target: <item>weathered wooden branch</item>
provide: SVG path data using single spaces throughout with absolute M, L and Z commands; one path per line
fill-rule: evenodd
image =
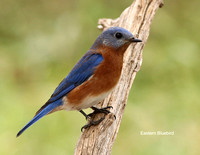
M 124 61 L 121 78 L 119 83 L 115 90 L 101 103 L 100 102 L 99 107 L 105 107 L 109 105 L 113 106 L 113 109 L 111 109 L 111 113 L 106 116 L 106 119 L 96 126 L 93 126 L 83 131 L 77 144 L 76 149 L 74 155 L 107 155 L 111 154 L 111 150 L 119 129 L 125 107 L 126 105 L 129 92 L 136 74 L 140 69 L 142 62 L 142 51 L 145 44 L 149 35 L 150 27 L 151 24 L 157 9 L 163 5 L 163 0 L 135 0 L 132 5 L 123 11 L 119 18 L 115 19 L 99 19 L 98 25 L 99 24 L 98 28 L 103 30 L 104 29 L 115 26 L 123 27 L 131 32 L 138 38 L 144 41 L 141 43 L 131 45 L 127 50 L 124 56 Z M 98 119 L 104 114 L 100 114 L 95 116 L 94 120 Z

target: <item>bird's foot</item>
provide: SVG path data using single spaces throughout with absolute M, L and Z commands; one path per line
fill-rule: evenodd
M 91 107 L 94 111 L 91 113 L 87 115 L 91 117 L 98 113 L 104 113 L 106 115 L 110 113 L 111 112 L 107 109 L 111 109 L 114 107 L 110 106 L 106 106 L 108 107 L 101 108 Z
M 86 113 L 81 110 L 79 111 L 85 116 L 86 120 L 88 120 L 89 123 L 85 125 L 81 128 L 81 131 L 83 131 L 83 129 L 86 129 L 92 126 L 95 126 L 102 122 L 105 118 L 105 115 L 109 114 L 111 112 L 107 109 L 113 108 L 112 106 L 108 106 L 100 109 L 95 107 L 91 107 L 94 111 L 91 113 L 87 115 Z M 97 113 L 101 113 L 105 114 L 103 118 L 102 116 L 99 120 L 96 121 L 92 120 L 92 118 L 95 114 L 99 114 Z
M 81 129 L 81 133 L 83 130 L 84 129 L 86 129 L 92 126 L 95 126 L 102 122 L 105 118 L 106 117 L 104 117 L 100 118 L 100 119 L 96 121 L 90 120 L 88 124 L 84 125 Z

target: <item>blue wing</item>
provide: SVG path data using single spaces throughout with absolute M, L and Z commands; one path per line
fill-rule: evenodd
M 48 102 L 53 102 L 59 99 L 68 93 L 73 89 L 81 84 L 85 81 L 91 76 L 92 76 L 95 70 L 96 66 L 97 66 L 102 62 L 103 58 L 103 56 L 102 55 L 98 53 L 88 52 L 82 58 L 74 67 L 67 77 L 61 82 L 52 95 Z

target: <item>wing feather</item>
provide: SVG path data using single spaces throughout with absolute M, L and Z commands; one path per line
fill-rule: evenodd
M 91 51 L 88 51 L 79 61 L 74 67 L 71 71 L 67 76 L 58 86 L 53 93 L 50 98 L 46 103 L 46 104 L 41 107 L 36 114 L 37 114 L 48 105 L 58 100 L 69 93 L 72 90 L 83 83 L 92 76 L 96 68 L 103 60 L 103 56 L 99 53 L 95 53 Z

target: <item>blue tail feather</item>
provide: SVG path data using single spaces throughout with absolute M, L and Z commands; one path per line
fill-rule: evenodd
M 24 131 L 40 119 L 44 116 L 46 115 L 54 109 L 62 104 L 62 101 L 60 100 L 58 100 L 48 105 L 42 110 L 40 111 L 42 112 L 40 112 L 28 123 L 19 131 L 16 137 L 20 136 Z

